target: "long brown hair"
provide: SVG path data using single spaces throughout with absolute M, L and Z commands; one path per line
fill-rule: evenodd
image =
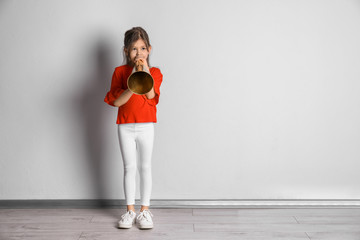
M 133 64 L 130 59 L 129 55 L 130 49 L 135 42 L 140 39 L 142 39 L 144 42 L 148 51 L 149 51 L 150 43 L 148 35 L 146 31 L 141 27 L 132 27 L 134 28 L 130 29 L 125 32 L 124 43 L 124 52 L 123 52 L 126 58 L 126 64 L 129 65 L 133 65 Z M 149 60 L 149 57 L 148 55 L 147 62 L 150 68 Z M 126 54 L 125 49 L 127 50 L 128 54 Z

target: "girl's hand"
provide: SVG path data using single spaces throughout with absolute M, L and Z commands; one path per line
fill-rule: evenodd
M 147 63 L 146 59 L 139 57 L 140 58 L 135 58 L 135 65 L 137 66 L 142 65 L 143 67 L 143 71 L 149 71 L 149 67 Z

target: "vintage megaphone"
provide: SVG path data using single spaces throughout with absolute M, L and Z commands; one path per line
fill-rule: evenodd
M 132 74 L 128 77 L 127 83 L 128 89 L 132 92 L 136 94 L 141 95 L 148 93 L 153 88 L 154 82 L 154 81 L 150 73 L 146 71 L 144 71 L 144 68 L 140 61 L 137 61 L 137 62 L 134 67 Z

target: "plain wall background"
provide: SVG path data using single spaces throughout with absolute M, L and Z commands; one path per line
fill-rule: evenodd
M 123 199 L 123 166 L 117 138 L 116 109 L 102 102 L 109 88 L 114 67 L 122 65 L 123 34 L 132 26 L 142 26 L 147 30 L 153 49 L 150 59 L 151 65 L 160 67 L 164 76 L 158 110 L 153 158 L 153 199 L 360 199 L 360 94 L 360 1 L 324 0 L 291 1 L 287 0 L 226 1 L 163 1 L 45 1 L 0 1 L 0 148 L 0 199 Z

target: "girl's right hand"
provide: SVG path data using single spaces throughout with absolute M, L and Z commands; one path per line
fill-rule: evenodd
M 135 66 L 137 67 L 141 65 L 143 69 L 143 71 L 148 71 L 149 69 L 147 62 L 144 58 L 137 58 L 139 59 L 135 59 Z

